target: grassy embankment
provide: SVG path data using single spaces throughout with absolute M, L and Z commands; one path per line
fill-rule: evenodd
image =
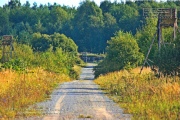
M 133 114 L 132 115 L 132 119 L 138 120 L 140 119 L 145 120 L 143 119 L 160 120 L 165 119 L 172 120 L 176 120 L 180 119 L 180 78 L 178 77 L 167 77 L 161 78 L 159 79 L 154 76 L 154 74 L 149 72 L 149 70 L 144 70 L 142 75 L 141 73 L 141 75 L 137 72 L 141 71 L 139 69 L 135 69 L 130 72 L 125 71 L 121 71 L 107 74 L 108 75 L 101 76 L 95 80 L 96 83 L 100 85 L 103 90 L 104 88 L 106 92 L 109 93 L 110 97 L 116 102 L 123 108 L 125 109 L 125 113 Z
M 0 119 L 14 119 L 15 117 L 30 116 L 37 115 L 41 112 L 33 109 L 29 110 L 29 106 L 30 106 L 36 103 L 44 100 L 49 97 L 52 91 L 58 84 L 69 81 L 78 77 L 81 68 L 77 65 L 75 60 L 78 59 L 68 53 L 64 52 L 60 49 L 55 51 L 49 50 L 45 52 L 34 53 L 30 47 L 26 45 L 19 45 L 15 45 L 16 53 L 16 57 L 10 61 L 0 65 Z
M 40 69 L 33 70 L 32 72 L 20 73 L 11 70 L 7 71 L 4 71 L 0 72 L 0 119 L 2 118 L 7 119 L 11 118 L 12 119 L 18 116 L 26 116 L 30 115 L 37 114 L 38 111 L 32 111 L 27 109 L 29 105 L 31 105 L 37 102 L 39 102 L 43 100 L 49 96 L 51 92 L 57 85 L 58 84 L 66 81 L 70 81 L 70 78 L 66 75 L 58 75 L 54 73 L 50 73 L 39 68 Z M 29 114 L 24 114 L 27 112 Z

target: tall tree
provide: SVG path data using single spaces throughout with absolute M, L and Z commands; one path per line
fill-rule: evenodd
M 10 25 L 9 18 L 9 14 L 6 12 L 7 11 L 1 8 L 0 9 L 0 19 L 1 17 L 0 22 L 0 26 L 1 24 L 0 29 L 0 35 L 3 35 L 11 33 L 10 32 L 11 26 Z
M 9 1 L 8 6 L 12 9 L 16 8 L 21 6 L 20 0 L 10 0 L 10 3 Z
M 101 34 L 103 23 L 103 18 L 102 11 L 95 3 L 88 0 L 87 0 L 83 2 L 78 9 L 73 22 L 74 22 L 73 27 L 74 25 L 74 30 L 73 37 L 72 37 L 79 46 L 79 51 L 98 52 L 103 51 L 98 48 L 100 46 L 99 41 L 102 39 Z

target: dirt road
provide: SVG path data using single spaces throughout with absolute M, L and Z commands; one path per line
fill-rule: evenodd
M 51 100 L 41 103 L 38 104 L 38 107 L 44 110 L 45 115 L 43 118 L 39 118 L 39 119 L 48 120 L 75 120 L 79 119 L 96 120 L 130 120 L 130 116 L 126 114 L 123 114 L 123 110 L 120 108 L 111 100 L 100 90 L 99 91 L 99 86 L 94 83 L 93 80 L 94 76 L 93 75 L 93 64 L 88 64 L 88 66 L 87 67 L 82 69 L 82 73 L 80 77 L 80 80 L 77 80 L 70 82 L 65 83 L 61 85 L 53 92 L 51 96 Z

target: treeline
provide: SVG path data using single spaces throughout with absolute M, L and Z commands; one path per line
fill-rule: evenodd
M 144 18 L 143 13 L 143 8 L 175 8 L 179 9 L 180 3 L 179 1 L 156 2 L 154 1 L 141 1 L 121 3 L 113 2 L 113 3 L 107 0 L 101 2 L 99 7 L 94 1 L 86 0 L 80 3 L 78 8 L 66 6 L 62 6 L 55 3 L 52 5 L 50 4 L 37 6 L 37 4 L 30 5 L 28 1 L 23 5 L 17 0 L 11 0 L 9 3 L 0 8 L 0 35 L 13 35 L 17 43 L 26 44 L 35 52 L 44 52 L 50 49 L 55 52 L 57 48 L 77 58 L 77 52 L 85 52 L 102 53 L 106 52 L 107 56 L 104 61 L 100 63 L 95 73 L 97 75 L 121 69 L 129 69 L 141 65 L 146 55 L 157 27 L 157 18 Z M 164 48 L 165 52 L 161 52 L 161 56 L 157 51 L 157 44 L 154 45 L 148 58 L 155 61 L 154 66 L 159 68 L 166 74 L 175 74 L 179 69 L 179 45 L 178 39 L 172 43 L 172 46 Z M 170 41 L 172 34 L 172 28 L 163 30 L 164 41 Z M 169 64 L 173 62 L 173 66 L 170 70 Z M 171 57 L 167 57 L 170 53 Z
M 101 2 L 100 7 L 92 1 L 88 0 L 81 2 L 78 8 L 66 6 L 62 6 L 55 3 L 53 5 L 49 4 L 36 6 L 38 5 L 35 2 L 32 6 L 28 1 L 24 4 L 20 4 L 19 0 L 11 0 L 9 3 L 0 8 L 0 36 L 10 34 L 17 37 L 17 42 L 22 43 L 31 44 L 32 40 L 32 34 L 38 32 L 42 34 L 50 35 L 55 33 L 61 33 L 74 40 L 74 41 L 79 47 L 79 52 L 85 52 L 102 53 L 106 51 L 107 41 L 113 36 L 116 31 L 121 30 L 126 32 L 130 32 L 134 35 L 139 28 L 140 30 L 145 23 L 146 23 L 144 18 L 142 15 L 142 8 L 148 8 L 155 7 L 164 8 L 162 7 L 171 8 L 179 8 L 180 1 L 157 2 L 153 1 L 129 2 L 123 3 L 111 2 L 107 0 Z
M 78 66 L 82 64 L 82 62 L 79 57 L 77 52 L 77 48 L 76 44 L 72 41 L 72 39 L 66 37 L 65 35 L 57 33 L 50 35 L 42 34 L 38 33 L 34 33 L 32 39 L 32 44 L 34 44 L 34 49 L 29 45 L 24 44 L 20 44 L 16 42 L 13 43 L 14 49 L 14 51 L 12 51 L 12 56 L 10 60 L 7 54 L 4 56 L 6 61 L 2 63 L 0 63 L 0 70 L 9 69 L 14 70 L 18 72 L 27 72 L 27 73 L 33 69 L 42 69 L 50 73 L 56 73 L 61 75 L 64 74 L 72 78 L 73 79 L 78 79 L 79 77 L 79 73 L 80 71 Z M 44 43 L 42 45 L 41 41 L 42 42 Z M 47 42 L 43 41 L 47 40 Z

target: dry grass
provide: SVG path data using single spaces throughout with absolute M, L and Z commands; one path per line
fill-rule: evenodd
M 160 120 L 165 119 L 171 119 L 173 120 L 180 119 L 180 78 L 178 77 L 166 77 L 158 79 L 147 69 L 142 71 L 144 71 L 144 73 L 143 74 L 139 75 L 140 67 L 129 72 L 127 71 L 122 71 L 118 72 L 110 73 L 104 76 L 101 76 L 95 80 L 95 82 L 108 92 L 115 101 L 120 104 L 121 107 L 125 108 L 125 112 L 128 113 L 132 114 L 134 120 L 135 119 L 143 119 L 141 120 L 148 119 Z
M 47 72 L 40 68 L 38 68 L 33 70 L 24 72 L 20 72 L 18 73 L 11 70 L 4 71 L 0 72 L 0 119 L 12 119 L 21 115 L 26 116 L 28 115 L 24 113 L 27 111 L 28 106 L 40 101 L 41 101 L 48 97 L 52 90 L 56 87 L 58 83 L 61 83 L 66 81 L 70 81 L 69 77 L 65 75 L 60 75 L 53 73 Z

